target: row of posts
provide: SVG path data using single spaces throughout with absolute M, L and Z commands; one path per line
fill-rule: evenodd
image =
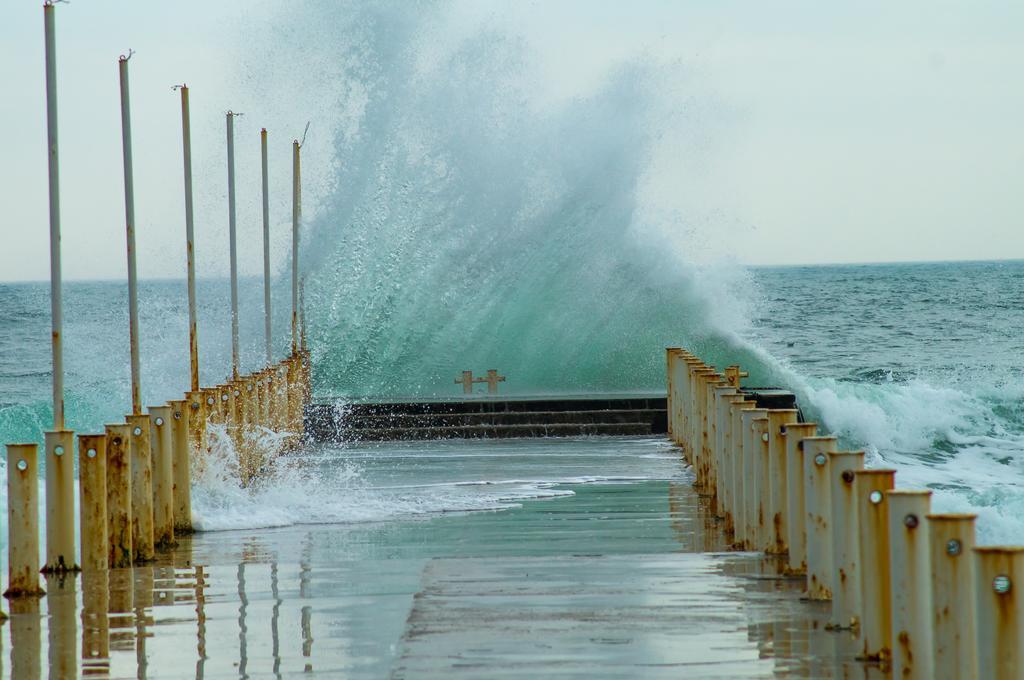
M 80 565 L 76 560 L 74 467 L 75 435 L 68 431 L 46 433 L 46 471 L 45 494 L 46 530 L 45 564 L 40 570 L 38 475 L 38 444 L 7 445 L 9 553 L 9 585 L 5 597 L 41 596 L 39 573 L 118 568 L 153 561 L 158 549 L 174 546 L 175 534 L 191 533 L 191 478 L 193 470 L 201 470 L 213 442 L 208 441 L 208 423 L 225 429 L 237 454 L 239 476 L 243 485 L 250 483 L 269 463 L 267 449 L 255 445 L 255 437 L 265 430 L 286 434 L 285 447 L 295 447 L 304 435 L 303 413 L 310 396 L 309 353 L 303 350 L 268 368 L 218 386 L 188 392 L 185 398 L 147 409 L 146 415 L 128 415 L 123 423 L 106 425 L 104 434 L 81 434 L 77 438 Z
M 695 472 L 697 490 L 707 496 L 736 548 L 778 555 L 786 573 L 805 579 L 807 599 L 831 602 L 831 630 L 851 630 L 858 638 L 861 659 L 890 667 L 895 677 L 997 680 L 1024 677 L 1024 546 L 976 546 L 974 514 L 937 514 L 930 511 L 931 491 L 895 489 L 895 469 L 864 469 L 864 451 L 840 451 L 836 437 L 819 434 L 817 423 L 801 422 L 798 410 L 758 408 L 754 395 L 741 389 L 742 371 L 733 365 L 720 372 L 682 348 L 667 349 L 669 433 Z
M 238 114 L 227 112 L 232 348 L 231 379 L 225 384 L 206 389 L 200 388 L 196 312 L 189 94 L 186 86 L 179 87 L 181 98 L 189 323 L 190 390 L 183 399 L 143 410 L 141 398 L 136 266 L 134 186 L 128 66 L 132 51 L 118 59 L 122 129 L 129 301 L 129 337 L 131 361 L 131 413 L 123 423 L 106 426 L 104 434 L 78 435 L 81 567 L 75 558 L 75 434 L 65 428 L 61 266 L 55 0 L 45 0 L 44 9 L 49 186 L 52 342 L 53 360 L 53 429 L 44 433 L 46 538 L 44 573 L 123 567 L 152 560 L 158 547 L 173 544 L 175 532 L 191 532 L 190 474 L 202 468 L 210 447 L 207 424 L 222 426 L 235 446 L 240 483 L 247 485 L 267 465 L 262 447 L 254 446 L 246 437 L 262 428 L 285 435 L 284 447 L 302 441 L 304 408 L 310 396 L 310 364 L 301 316 L 298 268 L 299 223 L 301 218 L 300 140 L 293 141 L 292 276 L 291 355 L 279 363 L 272 363 L 269 280 L 269 216 L 266 130 L 261 131 L 263 206 L 265 321 L 267 367 L 248 376 L 239 373 L 237 277 L 234 191 L 233 120 Z M 42 595 L 39 581 L 38 444 L 12 444 L 7 446 L 9 555 L 9 597 Z

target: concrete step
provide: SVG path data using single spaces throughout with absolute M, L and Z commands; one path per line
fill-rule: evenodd
M 336 431 L 335 438 L 326 441 L 365 441 L 510 438 L 566 437 L 583 436 L 635 436 L 651 434 L 651 424 L 647 423 L 570 423 L 548 424 L 496 425 L 482 425 L 439 427 L 394 427 L 374 429 L 364 428 Z
M 410 414 L 348 415 L 342 418 L 341 424 L 346 430 L 424 427 L 483 426 L 563 424 L 599 424 L 652 423 L 665 410 L 647 409 L 628 410 L 617 409 L 613 410 L 540 411 L 517 411 L 481 413 L 431 414 Z
M 662 434 L 667 431 L 667 399 L 663 396 L 644 393 L 635 395 L 551 396 L 504 398 L 469 396 L 461 399 L 401 400 L 374 403 L 360 402 L 317 403 L 308 405 L 305 415 L 306 433 L 313 441 L 326 442 L 369 440 L 535 437 L 595 435 L 641 435 Z M 793 393 L 772 388 L 745 388 L 762 408 L 791 408 L 796 403 Z
M 344 410 L 351 416 L 439 414 L 491 413 L 516 412 L 549 412 L 599 410 L 666 410 L 666 400 L 665 396 L 582 397 L 541 397 L 511 398 L 469 397 L 465 399 L 445 399 L 426 401 L 393 401 L 373 403 L 351 402 L 344 404 Z M 334 404 L 314 404 L 311 408 L 333 408 Z

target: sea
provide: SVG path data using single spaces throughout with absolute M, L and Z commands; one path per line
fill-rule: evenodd
M 508 395 L 651 392 L 664 389 L 664 347 L 685 346 L 719 367 L 736 362 L 751 374 L 746 383 L 795 390 L 806 417 L 818 422 L 821 431 L 839 436 L 844 447 L 865 449 L 868 467 L 895 467 L 898 487 L 931 489 L 936 510 L 976 512 L 982 542 L 1019 542 L 1024 535 L 1024 374 L 1019 363 L 1024 347 L 1024 262 L 1004 261 L 745 268 L 729 275 L 746 279 L 748 323 L 730 331 L 701 319 L 626 304 L 598 320 L 603 300 L 592 300 L 586 325 L 570 334 L 562 314 L 531 313 L 535 320 L 503 333 L 486 332 L 498 319 L 478 315 L 477 336 L 465 337 L 463 317 L 447 325 L 429 308 L 415 312 L 400 303 L 393 317 L 364 318 L 365 300 L 350 300 L 343 311 L 306 307 L 316 398 L 327 400 L 451 396 L 461 388 L 453 382 L 461 370 L 497 368 L 509 378 L 500 388 Z M 595 439 L 590 468 L 533 466 L 529 475 L 508 479 L 497 465 L 475 470 L 472 457 L 461 458 L 439 444 L 403 448 L 402 456 L 422 456 L 421 479 L 389 479 L 386 456 L 334 447 L 309 452 L 321 465 L 290 466 L 284 461 L 273 478 L 253 489 L 240 489 L 230 464 L 230 441 L 222 436 L 215 460 L 194 490 L 195 525 L 209 531 L 306 524 L 387 521 L 453 511 L 496 510 L 563 493 L 559 485 L 678 477 L 684 471 L 666 468 L 664 449 L 652 449 L 653 460 L 625 463 L 599 454 L 615 446 Z M 68 426 L 79 433 L 98 432 L 128 411 L 130 388 L 125 284 L 114 282 L 70 282 L 65 294 L 66 394 Z M 0 442 L 39 441 L 52 420 L 48 285 L 43 283 L 0 284 Z M 140 289 L 143 395 L 147 405 L 181 397 L 189 379 L 184 281 L 148 281 Z M 200 281 L 200 346 L 203 384 L 221 381 L 229 371 L 230 347 L 227 281 Z M 261 280 L 245 279 L 242 286 L 242 370 L 258 369 L 264 360 Z M 288 350 L 287 305 L 282 293 L 274 350 L 279 355 Z M 537 456 L 558 442 L 523 442 Z M 689 290 L 691 314 L 706 303 Z M 425 340 L 419 322 L 444 340 Z M 416 360 L 402 343 L 422 343 Z M 654 297 L 672 298 L 668 285 Z M 539 357 L 549 371 L 531 365 Z

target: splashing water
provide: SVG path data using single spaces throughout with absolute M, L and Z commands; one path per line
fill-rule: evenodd
M 273 30 L 245 36 L 262 49 L 244 68 L 290 84 L 268 106 L 295 110 L 297 120 L 316 113 L 308 159 L 329 148 L 318 180 L 312 166 L 302 250 L 316 394 L 352 396 L 452 395 L 452 379 L 463 369 L 497 368 L 510 377 L 502 391 L 530 394 L 664 389 L 664 346 L 684 345 L 712 364 L 742 363 L 754 384 L 777 384 L 797 390 L 806 411 L 850 446 L 866 447 L 871 465 L 895 465 L 900 485 L 931 487 L 939 510 L 979 511 L 981 539 L 1019 541 L 1024 532 L 1024 383 L 1020 366 L 1024 268 L 1020 263 L 798 268 L 746 270 L 730 262 L 726 249 L 744 231 L 721 217 L 729 208 L 705 204 L 702 165 L 711 162 L 731 116 L 712 91 L 689 80 L 684 69 L 643 55 L 610 67 L 602 77 L 570 93 L 551 86 L 526 40 L 486 17 L 469 27 L 453 25 L 448 3 L 290 3 Z M 559 491 L 556 481 L 616 477 L 596 469 L 575 476 L 506 478 L 491 473 L 417 484 L 383 484 L 388 455 L 431 455 L 417 448 L 325 450 L 276 460 L 266 484 L 240 489 L 229 443 L 223 441 L 195 486 L 196 525 L 208 529 L 383 519 L 449 510 L 490 509 Z M 120 284 L 68 284 L 66 330 L 70 426 L 83 433 L 119 418 L 128 399 L 127 343 L 109 328 L 126 328 Z M 0 434 L 5 441 L 36 440 L 48 423 L 48 300 L 44 285 L 0 286 Z M 144 391 L 149 404 L 178 397 L 187 380 L 184 283 L 148 282 L 142 287 Z M 200 338 L 205 382 L 218 381 L 228 362 L 227 286 L 221 281 L 201 282 Z M 243 370 L 261 364 L 260 282 L 242 281 Z M 274 290 L 277 329 L 288 329 L 287 271 Z M 439 443 L 451 471 L 471 460 Z M 273 440 L 246 443 L 273 452 Z M 633 466 L 623 476 L 644 476 Z

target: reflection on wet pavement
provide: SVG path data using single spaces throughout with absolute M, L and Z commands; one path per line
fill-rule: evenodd
M 442 514 L 363 524 L 314 525 L 201 534 L 180 538 L 177 546 L 146 566 L 46 578 L 46 597 L 12 600 L 5 635 L 10 644 L 0 675 L 17 678 L 137 678 L 358 677 L 550 677 L 561 673 L 642 677 L 884 677 L 879 669 L 854 661 L 856 645 L 849 633 L 826 632 L 827 605 L 800 601 L 801 582 L 781 577 L 779 561 L 750 553 L 729 553 L 718 523 L 686 479 L 565 485 L 575 494 L 533 501 L 502 511 Z

